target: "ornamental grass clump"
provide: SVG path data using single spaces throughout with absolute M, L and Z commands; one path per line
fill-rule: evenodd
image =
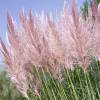
M 2 40 L 1 38 L 0 41 L 0 49 L 4 57 L 4 61 L 7 67 L 7 70 L 9 74 L 11 80 L 15 85 L 18 90 L 22 93 L 22 95 L 28 98 L 28 92 L 33 93 L 38 96 L 40 96 L 40 89 L 42 85 L 43 80 L 47 80 L 48 82 L 48 72 L 51 78 L 51 76 L 55 79 L 60 81 L 58 82 L 63 82 L 63 77 L 62 72 L 67 69 L 72 70 L 77 66 L 81 67 L 86 74 L 94 56 L 98 61 L 100 57 L 100 47 L 99 49 L 100 41 L 100 6 L 97 7 L 95 3 L 91 9 L 92 15 L 90 14 L 87 19 L 87 20 L 82 19 L 82 17 L 78 12 L 77 6 L 76 4 L 76 0 L 72 0 L 72 12 L 70 15 L 67 10 L 66 3 L 63 10 L 63 11 L 56 22 L 52 15 L 51 15 L 43 13 L 39 15 L 33 15 L 31 10 L 30 12 L 26 14 L 23 10 L 19 15 L 19 26 L 17 27 L 15 22 L 12 17 L 8 12 L 7 14 L 7 18 L 8 22 L 7 25 L 8 29 L 7 36 L 7 48 L 5 45 Z M 77 93 L 76 93 L 71 80 L 70 79 L 69 74 L 68 72 L 64 73 L 67 74 L 71 85 L 74 99 L 71 100 L 78 100 Z M 64 90 L 61 85 L 60 89 L 64 92 Z M 95 17 L 94 21 L 92 18 L 94 13 Z M 55 84 L 54 80 L 52 84 L 54 85 L 56 85 Z M 65 94 L 63 94 L 65 98 L 67 98 Z M 60 99 L 62 100 L 66 100 L 68 99 Z M 59 83 L 57 88 L 58 88 L 60 83 Z M 56 99 L 52 98 L 54 99 L 49 99 L 51 100 Z M 47 88 L 46 86 L 43 87 Z

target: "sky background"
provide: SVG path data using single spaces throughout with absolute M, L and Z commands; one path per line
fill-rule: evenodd
M 62 11 L 64 0 L 0 0 L 0 37 L 2 37 L 2 38 L 5 42 L 5 34 L 7 31 L 7 25 L 6 14 L 7 10 L 13 17 L 16 22 L 18 22 L 18 14 L 21 10 L 23 7 L 25 11 L 27 11 L 31 9 L 32 9 L 33 13 L 36 11 L 38 13 L 39 13 L 43 10 L 46 12 L 52 12 L 54 15 L 56 11 L 60 13 L 61 9 Z M 77 2 L 79 9 L 82 4 L 84 0 L 76 0 L 79 2 Z M 70 5 L 70 1 L 72 0 L 66 0 L 68 5 Z M 0 55 L 0 63 L 2 63 L 2 58 Z

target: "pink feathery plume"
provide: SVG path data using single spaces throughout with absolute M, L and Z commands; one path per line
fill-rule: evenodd
M 39 79 L 38 75 L 36 75 L 36 72 L 32 72 L 34 68 L 38 71 L 39 70 L 45 69 L 49 71 L 53 76 L 54 78 L 59 79 L 60 73 L 64 65 L 67 68 L 74 68 L 77 64 L 81 65 L 81 66 L 85 72 L 86 72 L 89 66 L 91 59 L 91 55 L 93 56 L 100 57 L 100 52 L 99 48 L 100 42 L 100 34 L 99 36 L 100 30 L 100 22 L 99 24 L 100 18 L 100 8 L 98 5 L 98 10 L 95 0 L 94 0 L 92 4 L 92 8 L 93 16 L 95 16 L 96 20 L 94 24 L 92 19 L 91 18 L 87 18 L 86 22 L 82 19 L 81 15 L 78 14 L 78 9 L 76 4 L 76 0 L 72 0 L 72 12 L 70 15 L 67 10 L 66 3 L 65 3 L 64 7 L 63 12 L 58 20 L 54 21 L 54 19 L 48 14 L 47 16 L 45 13 L 38 15 L 33 15 L 31 9 L 28 14 L 24 14 L 26 13 L 24 11 L 19 14 L 20 23 L 18 28 L 17 28 L 15 23 L 9 13 L 7 13 L 7 18 L 8 22 L 7 24 L 8 30 L 7 35 L 8 33 L 8 41 L 9 43 L 7 47 L 5 45 L 2 40 L 1 38 L 0 41 L 0 49 L 4 57 L 5 64 L 7 65 L 8 71 L 11 81 L 15 84 L 17 88 L 23 95 L 27 97 L 27 93 L 28 89 L 30 89 L 36 93 L 38 96 L 41 83 Z
M 77 56 L 76 56 L 75 60 L 76 58 L 79 64 L 80 63 L 82 66 L 84 71 L 86 71 L 89 65 L 88 50 L 92 48 L 88 47 L 91 45 L 91 42 L 89 46 L 89 43 L 90 39 L 91 39 L 89 34 L 90 34 L 87 30 L 87 27 L 86 29 L 83 23 L 82 25 L 83 22 L 78 13 L 78 9 L 76 5 L 76 0 L 72 0 L 72 12 L 73 22 L 75 26 L 75 30 L 74 28 L 71 28 L 70 32 L 71 30 L 71 35 L 74 41 L 74 46 L 75 44 L 74 48 L 74 52 L 75 51 Z M 86 36 L 87 34 L 87 38 Z M 89 35 L 89 38 L 88 36 Z
M 4 56 L 4 63 L 7 64 L 11 69 L 11 59 L 8 51 L 6 47 L 5 46 L 5 45 L 0 37 L 0 50 Z

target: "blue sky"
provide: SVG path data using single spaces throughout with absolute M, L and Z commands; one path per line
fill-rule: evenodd
M 39 13 L 43 10 L 46 12 L 53 12 L 53 15 L 56 11 L 56 9 L 59 13 L 62 9 L 63 8 L 63 4 L 64 0 L 0 0 L 0 37 L 4 38 L 2 39 L 5 40 L 5 34 L 7 31 L 7 25 L 6 27 L 7 23 L 6 18 L 6 13 L 7 11 L 10 12 L 10 13 L 14 18 L 16 21 L 17 23 L 18 19 L 18 11 L 19 13 L 21 9 L 24 8 L 26 12 L 27 11 L 31 9 L 32 9 L 34 13 L 35 10 L 38 14 Z M 78 7 L 80 7 L 80 4 L 81 6 L 84 0 L 77 0 L 78 2 Z M 71 3 L 68 3 L 72 0 L 66 0 L 68 5 L 69 4 Z

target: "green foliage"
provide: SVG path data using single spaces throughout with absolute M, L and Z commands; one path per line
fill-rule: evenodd
M 97 0 L 98 5 L 100 2 L 100 0 Z
M 86 20 L 89 14 L 88 8 L 90 8 L 91 4 L 91 0 L 85 0 L 81 8 L 81 13 L 84 19 Z M 100 2 L 100 0 L 96 0 L 97 2 L 98 5 Z
M 41 86 L 40 90 L 40 94 L 39 96 L 35 95 L 32 91 L 28 91 L 28 94 L 30 98 L 29 100 L 100 100 L 100 62 L 93 60 L 93 61 L 90 66 L 86 73 L 83 72 L 82 68 L 78 66 L 73 70 L 68 70 L 64 68 L 62 69 L 62 73 L 63 81 L 58 81 L 58 80 L 53 78 L 51 74 L 43 70 L 41 70 L 39 78 L 41 78 L 42 83 Z M 22 97 L 18 91 L 16 91 L 15 87 L 11 84 L 7 75 L 5 71 L 0 74 L 0 100 L 24 100 L 26 99 Z
M 7 74 L 6 71 L 2 71 L 1 73 L 0 71 L 0 100 L 25 100 L 25 97 L 24 99 L 16 89 L 12 83 L 11 83 Z
M 81 11 L 82 15 L 85 20 L 87 19 L 88 15 L 89 14 L 88 9 L 90 5 L 88 1 L 89 0 L 86 0 L 83 4 L 82 8 L 81 6 Z

